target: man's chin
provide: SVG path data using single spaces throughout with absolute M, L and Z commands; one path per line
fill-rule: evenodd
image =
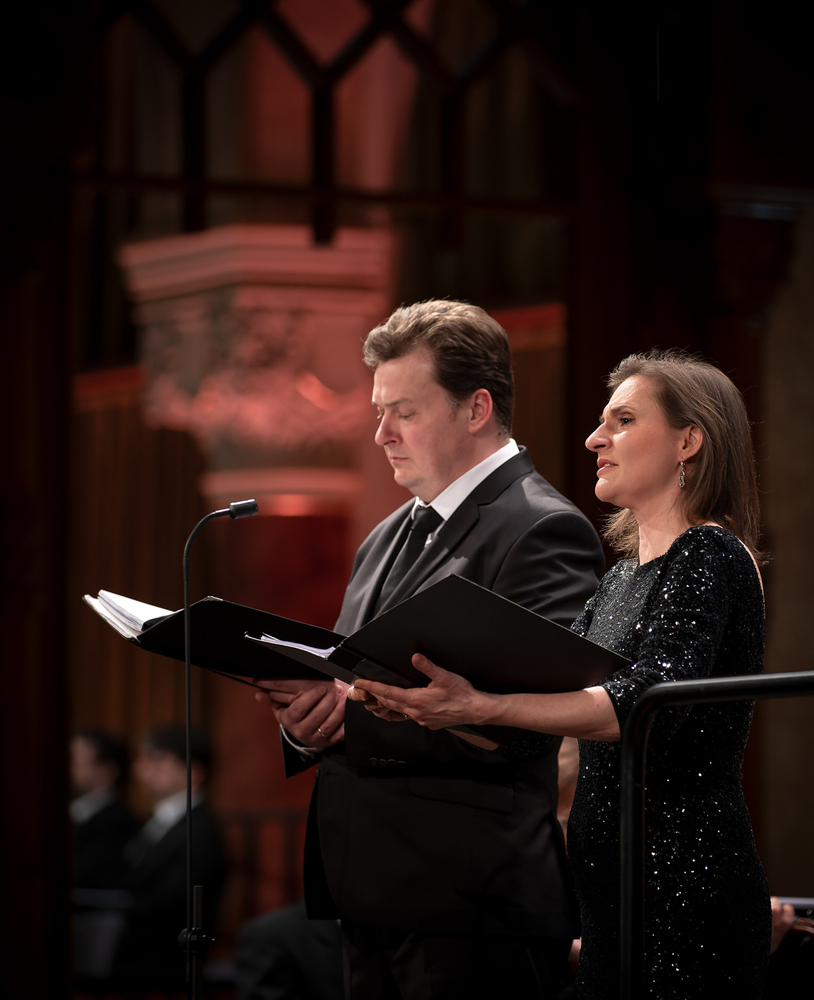
M 394 469 L 394 481 L 400 486 L 414 493 L 418 484 L 413 477 L 407 474 L 406 470 Z

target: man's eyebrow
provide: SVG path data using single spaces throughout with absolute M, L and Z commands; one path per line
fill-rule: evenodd
M 388 408 L 398 406 L 412 401 L 407 397 L 403 397 L 391 402 L 379 403 L 374 400 L 371 400 L 372 405 L 378 408 Z

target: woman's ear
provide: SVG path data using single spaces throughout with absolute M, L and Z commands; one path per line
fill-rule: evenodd
M 680 446 L 680 452 L 679 459 L 685 461 L 695 456 L 700 450 L 703 444 L 704 437 L 702 429 L 696 425 L 688 425 L 683 431 L 679 442 Z

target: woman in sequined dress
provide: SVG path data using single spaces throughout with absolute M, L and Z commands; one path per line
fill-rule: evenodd
M 609 377 L 611 396 L 600 423 L 585 444 L 597 457 L 597 497 L 616 506 L 605 535 L 623 558 L 608 572 L 573 629 L 634 662 L 596 687 L 565 694 L 488 695 L 418 655 L 412 661 L 432 679 L 428 687 L 404 691 L 360 680 L 351 694 L 385 719 L 410 718 L 433 729 L 459 724 L 495 724 L 580 738 L 580 770 L 568 833 L 568 848 L 581 905 L 583 934 L 576 993 L 583 1000 L 618 997 L 619 853 L 618 849 L 620 732 L 633 704 L 646 687 L 662 681 L 757 673 L 762 669 L 764 608 L 757 558 L 759 519 L 750 431 L 742 399 L 730 380 L 713 366 L 683 354 L 666 352 L 627 357 Z M 648 745 L 646 783 L 646 979 L 648 996 L 662 998 L 760 997 L 769 953 L 771 926 L 769 895 L 741 789 L 741 764 L 751 718 L 751 703 L 665 707 L 656 717 Z

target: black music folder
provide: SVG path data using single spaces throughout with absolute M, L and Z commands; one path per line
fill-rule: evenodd
M 250 685 L 252 678 L 322 678 L 330 669 L 315 670 L 287 656 L 263 649 L 245 639 L 246 632 L 272 632 L 285 639 L 322 646 L 338 643 L 343 637 L 329 630 L 212 597 L 207 597 L 190 605 L 191 643 L 191 663 Z M 183 610 L 174 612 L 101 590 L 97 598 L 85 594 L 84 601 L 122 636 L 145 650 L 185 662 Z M 347 680 L 347 671 L 337 669 L 336 675 Z
M 467 678 L 476 688 L 494 693 L 521 691 L 551 693 L 579 690 L 600 681 L 630 661 L 615 653 L 466 579 L 451 575 L 377 617 L 350 636 L 209 596 L 191 605 L 191 663 L 250 685 L 254 679 L 335 677 L 351 684 L 359 676 L 402 687 L 426 685 L 429 679 L 411 665 L 411 656 L 419 651 L 437 664 Z M 183 611 L 172 612 L 101 590 L 97 599 L 85 594 L 84 600 L 119 633 L 146 650 L 185 661 Z M 514 731 L 508 727 L 484 726 L 460 729 L 503 744 Z
M 337 636 L 319 647 L 302 639 L 294 639 L 265 630 L 262 636 L 248 630 L 247 637 L 275 654 L 283 653 L 300 663 L 352 683 L 355 675 L 403 687 L 426 685 L 429 679 L 411 665 L 412 654 L 421 652 L 438 665 L 465 677 L 477 688 L 494 693 L 526 691 L 551 693 L 578 690 L 604 679 L 629 661 L 620 655 L 585 638 L 464 578 L 451 575 L 380 615 L 348 637 Z

